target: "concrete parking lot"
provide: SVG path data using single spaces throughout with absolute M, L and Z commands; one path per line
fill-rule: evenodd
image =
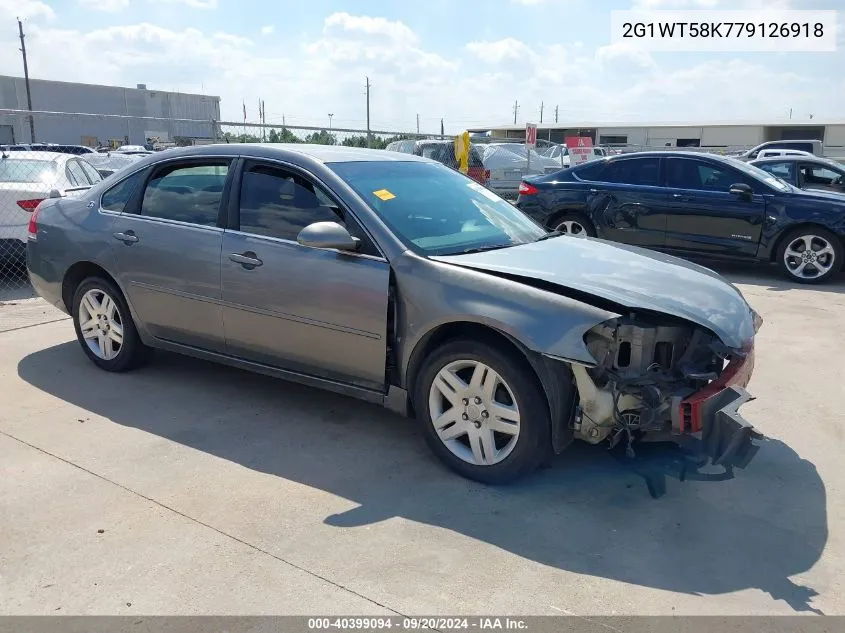
M 753 463 L 729 482 L 669 481 L 665 497 L 650 499 L 642 480 L 596 447 L 577 446 L 557 458 L 551 467 L 511 487 L 491 488 L 466 481 L 444 470 L 427 451 L 414 424 L 373 405 L 165 353 L 139 372 L 114 376 L 95 369 L 78 347 L 70 321 L 36 301 L 0 306 L 0 323 L 21 322 L 0 332 L 0 611 L 4 614 L 606 614 L 845 614 L 845 485 L 842 380 L 845 352 L 845 281 L 814 288 L 793 286 L 768 269 L 723 269 L 765 319 L 751 391 L 758 397 L 743 412 L 768 437 Z

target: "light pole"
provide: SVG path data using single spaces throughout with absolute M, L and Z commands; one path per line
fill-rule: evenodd
M 332 127 L 332 117 L 334 116 L 333 113 L 329 113 L 328 115 L 329 119 L 329 128 L 331 131 Z

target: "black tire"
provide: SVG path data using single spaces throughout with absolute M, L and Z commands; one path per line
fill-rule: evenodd
M 807 226 L 798 228 L 788 233 L 781 242 L 776 256 L 778 264 L 785 275 L 793 281 L 805 284 L 816 284 L 825 282 L 834 276 L 843 268 L 843 247 L 841 242 L 835 234 L 823 228 L 815 226 Z M 829 245 L 831 252 L 817 258 L 822 263 L 831 265 L 824 273 L 808 276 L 802 276 L 796 273 L 797 267 L 804 261 L 796 256 L 791 257 L 787 261 L 787 249 L 796 252 L 797 248 L 792 248 L 798 241 L 798 247 L 806 249 L 807 240 L 812 246 L 814 251 L 821 250 L 825 245 Z M 804 267 L 804 271 L 813 271 L 817 272 L 821 269 L 812 265 Z M 831 262 L 828 258 L 832 258 Z
M 77 287 L 73 295 L 71 315 L 78 340 L 88 358 L 101 369 L 111 372 L 122 372 L 131 370 L 141 366 L 149 359 L 152 350 L 143 344 L 139 336 L 127 304 L 120 290 L 110 281 L 101 277 L 87 277 Z M 84 296 L 92 290 L 104 293 L 115 302 L 120 323 L 123 330 L 122 343 L 113 358 L 108 359 L 99 357 L 91 348 L 83 335 L 80 319 L 80 305 Z
M 555 217 L 550 223 L 548 228 L 552 230 L 562 230 L 565 232 L 580 236 L 581 232 L 570 231 L 572 224 L 566 225 L 569 223 L 573 223 L 583 229 L 583 234 L 589 237 L 596 237 L 596 231 L 592 223 L 582 214 L 569 212 L 566 212 Z
M 506 484 L 537 469 L 551 454 L 551 430 L 549 405 L 535 373 L 526 360 L 517 353 L 510 350 L 502 350 L 485 343 L 467 339 L 463 339 L 448 343 L 437 349 L 425 359 L 417 376 L 414 392 L 414 403 L 418 418 L 422 423 L 426 440 L 433 453 L 448 467 L 466 478 L 488 484 Z M 481 362 L 497 373 L 508 386 L 519 409 L 520 429 L 514 445 L 507 456 L 497 463 L 490 465 L 471 464 L 457 456 L 441 441 L 433 424 L 429 403 L 429 396 L 432 385 L 440 370 L 454 362 L 463 360 Z

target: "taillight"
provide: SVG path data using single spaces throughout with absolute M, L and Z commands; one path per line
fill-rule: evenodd
M 22 200 L 16 201 L 19 207 L 26 211 L 33 211 L 43 199 L 30 199 L 28 200 Z
M 521 182 L 518 189 L 518 193 L 521 195 L 534 195 L 538 193 L 538 189 L 534 186 L 525 182 Z
M 31 215 L 29 220 L 28 227 L 28 240 L 37 240 L 37 219 L 39 210 L 36 208 Z

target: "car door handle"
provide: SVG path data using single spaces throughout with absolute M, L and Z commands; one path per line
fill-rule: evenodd
M 256 254 L 250 251 L 241 254 L 237 253 L 233 253 L 229 255 L 229 259 L 233 262 L 240 264 L 248 270 L 250 270 L 263 264 L 262 260 L 258 258 Z
M 125 232 L 117 232 L 113 234 L 114 238 L 128 245 L 132 243 L 138 242 L 138 238 L 132 230 Z
M 677 200 L 684 201 L 691 201 L 692 199 L 691 197 L 680 194 L 673 194 L 673 198 Z

